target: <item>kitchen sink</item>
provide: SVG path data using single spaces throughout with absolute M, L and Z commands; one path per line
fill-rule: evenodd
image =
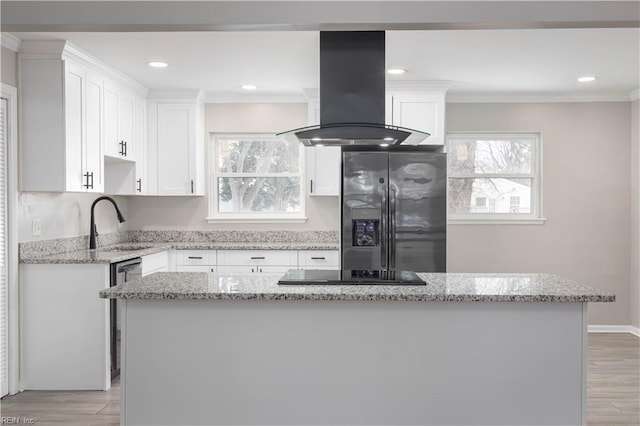
M 97 251 L 108 252 L 134 251 L 144 250 L 154 247 L 150 245 L 120 245 L 122 246 L 111 247 L 100 249 Z

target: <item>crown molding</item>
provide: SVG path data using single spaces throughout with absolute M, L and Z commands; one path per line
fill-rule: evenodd
M 169 102 L 192 103 L 192 102 L 199 103 L 204 103 L 206 99 L 206 96 L 204 91 L 200 89 L 192 89 L 188 90 L 150 90 L 147 95 L 147 100 L 151 102 Z
M 640 89 L 637 89 L 629 93 L 629 96 L 631 101 L 635 101 L 640 99 Z
M 15 52 L 19 51 L 21 43 L 21 40 L 17 37 L 10 33 L 2 32 L 1 37 L 1 45 L 6 48 Z
M 631 94 L 627 92 L 611 92 L 607 93 L 597 94 L 592 93 L 588 94 L 580 93 L 539 93 L 535 94 L 513 93 L 498 94 L 494 93 L 462 94 L 448 93 L 446 100 L 447 103 L 552 103 L 575 102 L 629 102 L 631 99 Z
M 386 91 L 408 91 L 421 92 L 429 91 L 446 92 L 452 85 L 453 81 L 443 80 L 386 80 Z
M 65 40 L 24 40 L 21 44 L 19 53 L 21 60 L 44 59 L 50 59 L 63 60 L 68 59 L 79 63 L 88 68 L 98 72 L 134 93 L 145 98 L 149 88 L 147 88 L 122 72 Z
M 310 100 L 303 94 L 297 95 L 258 95 L 254 94 L 250 95 L 242 94 L 220 94 L 208 93 L 205 102 L 208 103 L 284 103 L 306 103 Z

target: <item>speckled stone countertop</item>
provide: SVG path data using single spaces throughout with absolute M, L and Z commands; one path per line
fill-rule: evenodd
M 337 250 L 339 245 L 332 243 L 313 242 L 307 243 L 288 243 L 216 242 L 136 242 L 132 243 L 123 243 L 99 248 L 93 252 L 87 249 L 71 251 L 40 256 L 25 256 L 20 259 L 20 263 L 27 264 L 80 264 L 103 263 L 114 263 L 171 249 L 184 250 L 313 250 Z
M 281 286 L 276 283 L 282 274 L 196 273 L 181 272 L 159 272 L 100 292 L 101 298 L 165 300 L 169 299 L 190 300 L 330 300 L 385 301 L 433 301 L 458 302 L 615 302 L 615 295 L 550 274 L 472 274 L 450 273 L 419 273 L 420 277 L 428 283 L 423 286 L 344 285 L 291 285 Z

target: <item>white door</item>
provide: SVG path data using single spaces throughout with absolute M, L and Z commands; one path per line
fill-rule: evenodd
M 82 67 L 66 61 L 65 66 L 65 97 L 64 101 L 65 109 L 65 136 L 66 158 L 65 168 L 66 170 L 66 191 L 79 192 L 86 191 L 88 180 L 87 176 L 83 175 L 83 159 L 85 155 L 83 141 L 85 138 L 83 124 L 83 112 L 85 71 Z
M 103 80 L 100 75 L 87 71 L 86 78 L 86 127 L 85 158 L 84 173 L 89 173 L 89 182 L 90 186 L 87 190 L 91 192 L 103 192 L 104 188 L 103 179 L 103 116 L 102 112 L 103 104 Z
M 7 135 L 7 103 L 6 99 L 0 99 L 0 349 L 0 396 L 5 396 L 8 392 L 8 349 L 9 345 L 8 336 L 8 287 L 6 246 L 7 242 L 6 212 L 7 186 L 6 173 L 8 136 Z
M 159 195 L 188 195 L 194 193 L 194 183 L 190 168 L 190 164 L 195 138 L 193 127 L 195 110 L 195 106 L 183 104 L 159 104 L 158 109 L 158 163 Z

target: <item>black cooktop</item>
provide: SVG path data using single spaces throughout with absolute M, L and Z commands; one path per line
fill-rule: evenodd
M 277 281 L 279 285 L 427 285 L 415 272 L 409 271 L 364 270 L 317 270 L 291 269 Z

